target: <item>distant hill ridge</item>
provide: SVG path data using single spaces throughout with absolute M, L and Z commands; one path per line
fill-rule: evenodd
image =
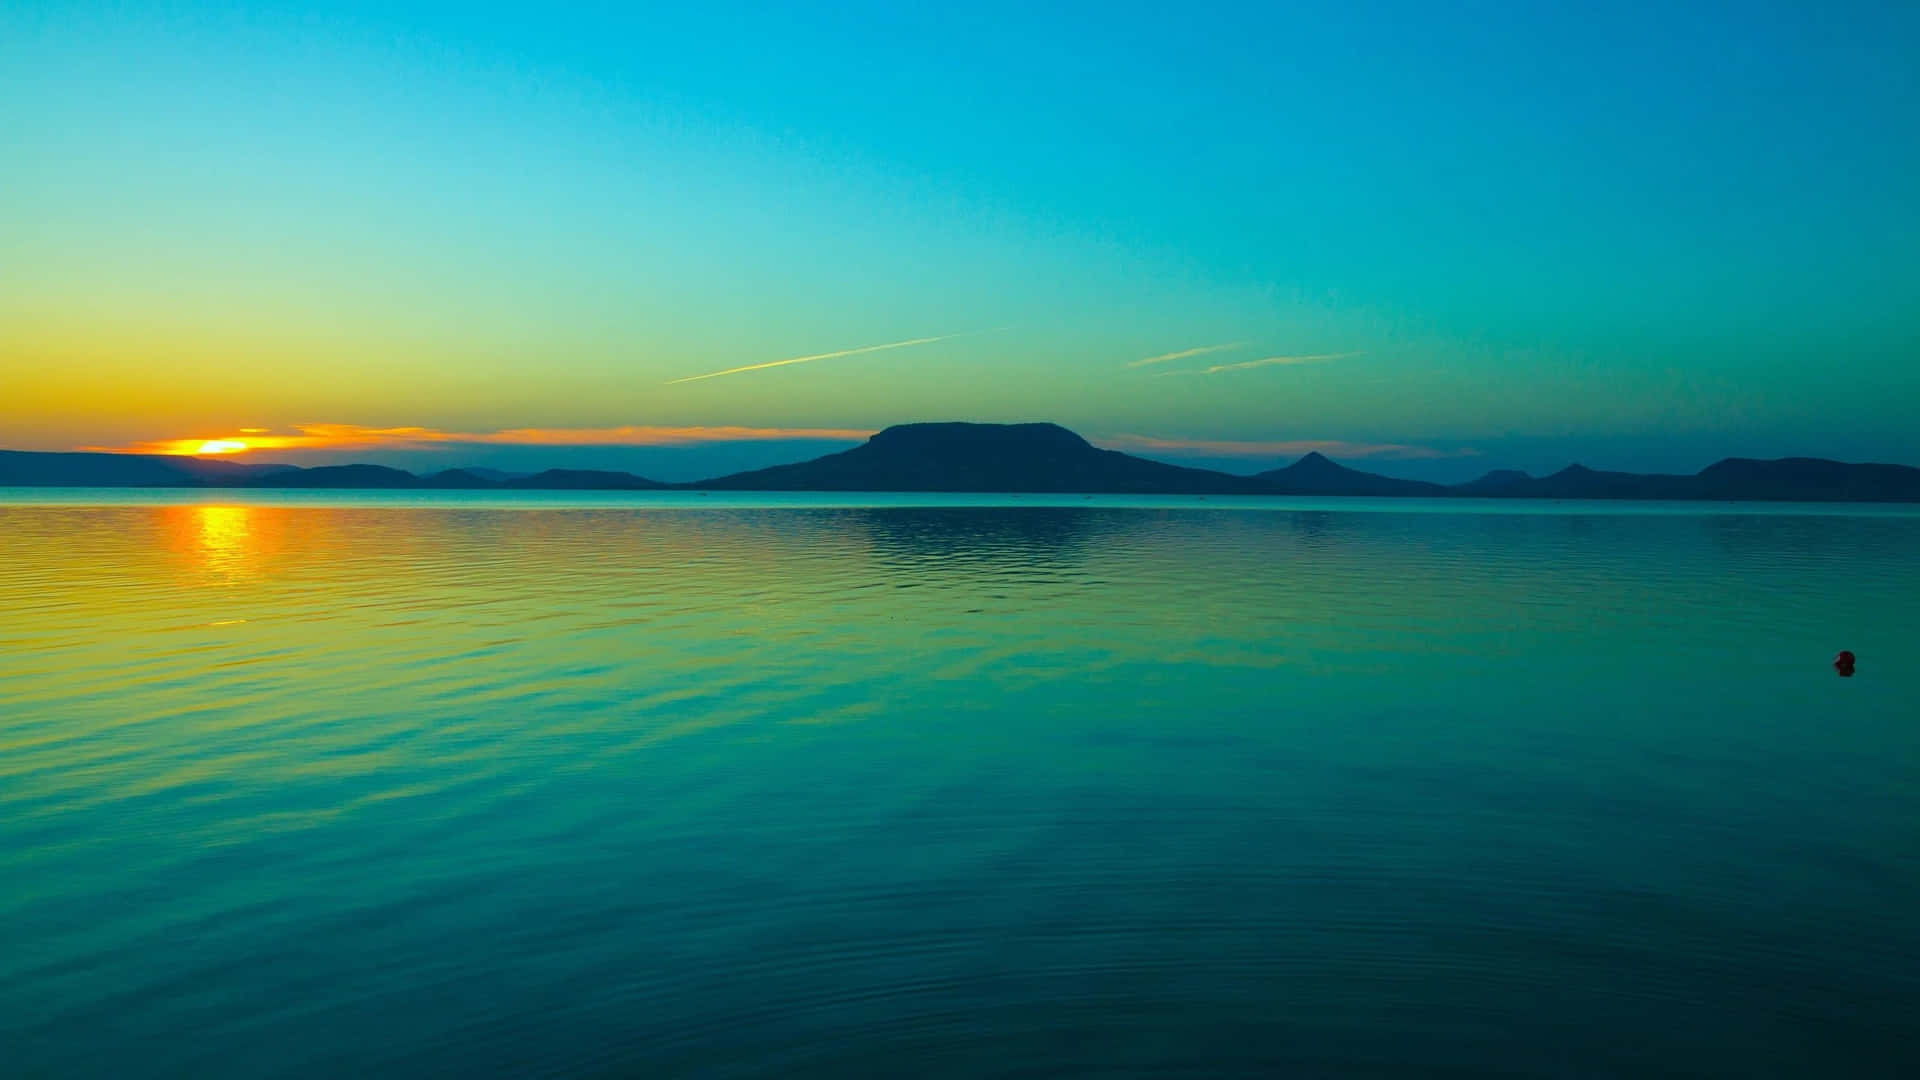
M 169 487 L 420 490 L 648 490 L 959 492 L 1690 500 L 1920 502 L 1920 468 L 1888 464 L 1852 464 L 1813 458 L 1725 459 L 1693 475 L 1610 473 L 1575 464 L 1544 478 L 1501 469 L 1464 484 L 1444 485 L 1382 476 L 1341 465 L 1314 451 L 1289 465 L 1246 476 L 1164 463 L 1094 446 L 1065 427 L 1050 423 L 988 424 L 953 422 L 895 425 L 877 433 L 861 446 L 802 462 L 749 471 L 686 484 L 668 484 L 618 471 L 557 469 L 525 476 L 478 468 L 447 470 L 426 475 L 366 464 L 306 468 L 191 457 L 0 451 L 0 486 Z
M 693 488 L 723 490 L 1194 494 L 1259 494 L 1265 490 L 1252 478 L 1161 463 L 1095 447 L 1070 430 L 1051 423 L 1012 424 L 928 423 L 888 427 L 857 447 L 804 462 L 775 466 L 694 483 Z
M 1304 495 L 1430 496 L 1450 494 L 1445 486 L 1433 483 L 1393 478 L 1367 473 L 1341 465 L 1314 450 L 1291 465 L 1258 473 L 1252 479 L 1260 482 L 1272 493 Z

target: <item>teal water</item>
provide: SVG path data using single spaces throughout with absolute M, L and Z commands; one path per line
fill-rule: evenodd
M 725 1076 L 1529 1075 L 1908 1076 L 1920 1073 L 1920 522 L 1913 509 L 1063 499 L 1067 506 L 899 498 L 367 496 L 15 491 L 0 498 L 0 1072 L 29 1076 L 330 1076 L 385 1073 Z M 1840 647 L 1860 654 L 1852 680 L 1827 667 Z

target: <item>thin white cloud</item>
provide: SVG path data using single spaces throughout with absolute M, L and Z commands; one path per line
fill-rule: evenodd
M 1323 362 L 1362 355 L 1359 351 L 1324 354 L 1275 356 L 1249 361 L 1215 365 L 1201 369 L 1189 369 L 1157 373 L 1159 377 L 1185 375 L 1210 375 L 1275 365 L 1299 365 Z
M 860 347 L 737 367 L 724 370 L 669 380 L 665 385 L 672 385 L 773 368 L 816 361 L 928 344 L 963 336 L 958 334 L 949 334 Z
M 1236 342 L 1221 344 L 1200 346 L 1132 361 L 1125 366 L 1131 368 L 1145 366 L 1243 347 L 1246 342 Z

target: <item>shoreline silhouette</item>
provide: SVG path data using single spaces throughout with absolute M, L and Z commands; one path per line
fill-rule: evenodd
M 457 468 L 422 474 L 381 465 L 357 464 L 306 467 L 181 456 L 0 450 L 0 486 L 245 488 L 504 491 L 613 490 L 888 492 L 1334 496 L 1437 498 L 1606 499 L 1675 501 L 1920 502 L 1920 467 L 1798 457 L 1769 460 L 1726 458 L 1693 474 L 1644 474 L 1596 470 L 1577 463 L 1545 477 L 1498 469 L 1466 483 L 1444 484 L 1396 478 L 1355 469 L 1313 452 L 1288 465 L 1248 475 L 1171 464 L 1094 446 L 1065 427 L 1049 423 L 997 424 L 950 422 L 895 425 L 879 432 L 857 447 L 803 461 L 683 483 L 667 483 L 616 470 L 555 469 L 522 476 L 481 468 Z

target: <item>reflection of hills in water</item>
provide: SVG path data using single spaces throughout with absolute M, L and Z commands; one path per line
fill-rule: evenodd
M 1090 551 L 1127 526 L 1124 516 L 1112 511 L 1055 507 L 1006 507 L 998 508 L 893 508 L 856 510 L 847 515 L 862 534 L 872 550 L 883 562 L 931 565 L 996 563 L 1007 568 L 1076 566 L 1084 563 Z
M 31 927 L 32 948 L 0 948 L 0 1039 L 23 1076 L 110 1073 L 109 1050 L 139 1045 L 143 1072 L 198 1075 L 311 1047 L 327 1073 L 483 1072 L 510 1058 L 559 1074 L 871 1076 L 919 1059 L 948 1074 L 1177 1071 L 1187 1046 L 1229 1075 L 1564 1073 L 1569 1060 L 1618 1074 L 1772 1075 L 1835 1060 L 1886 1062 L 1877 1075 L 1920 1075 L 1914 1046 L 1919 732 L 1911 722 L 1920 518 L 1053 509 L 477 509 L 0 507 L 0 855 L 7 926 Z M 1838 681 L 1827 662 L 1842 647 L 1858 651 L 1860 676 Z

